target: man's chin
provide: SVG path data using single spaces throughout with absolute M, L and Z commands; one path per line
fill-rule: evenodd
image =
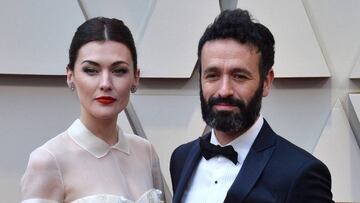
M 230 116 L 232 117 L 236 115 L 239 115 L 240 114 L 239 111 L 235 111 L 223 110 L 215 110 L 214 112 L 213 110 L 213 115 L 215 115 L 215 117 L 219 117 L 223 119 L 224 119 Z
M 236 134 L 240 132 L 242 130 L 240 129 L 241 130 L 237 129 L 237 130 L 227 128 L 223 128 L 215 127 L 214 129 L 217 131 L 219 131 L 225 134 Z
M 236 107 L 236 110 L 235 108 L 233 109 L 225 109 L 213 108 L 212 110 L 214 114 L 224 114 L 228 115 L 233 114 L 240 114 L 240 110 Z

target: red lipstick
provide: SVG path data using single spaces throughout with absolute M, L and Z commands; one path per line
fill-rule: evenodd
M 112 97 L 108 96 L 100 96 L 102 97 L 97 97 L 96 100 L 97 101 L 102 104 L 103 104 L 107 105 L 112 103 L 116 101 L 116 99 Z

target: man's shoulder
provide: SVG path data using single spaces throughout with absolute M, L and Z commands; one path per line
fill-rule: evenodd
M 277 137 L 277 145 L 280 151 L 281 150 L 286 151 L 288 154 L 289 152 L 288 157 L 292 157 L 289 155 L 304 157 L 304 159 L 311 159 L 316 158 L 308 152 L 302 148 L 293 143 L 285 138 L 279 135 Z
M 257 147 L 253 149 L 251 158 L 259 155 L 263 155 L 267 154 L 269 158 L 266 163 L 258 182 L 260 186 L 257 188 L 262 188 L 262 185 L 266 185 L 270 188 L 277 188 L 279 199 L 289 202 L 308 202 L 308 200 L 313 200 L 317 198 L 321 202 L 332 202 L 327 200 L 331 199 L 331 176 L 329 171 L 325 164 L 323 163 L 310 153 L 286 139 L 278 135 L 266 124 L 263 129 L 260 139 L 258 139 Z
M 177 186 L 179 179 L 181 172 L 182 174 L 183 168 L 190 154 L 194 152 L 194 148 L 198 143 L 198 139 L 191 141 L 181 145 L 176 148 L 173 152 L 170 159 L 170 171 L 174 192 Z
M 172 154 L 172 156 L 186 156 L 194 146 L 198 143 L 198 139 L 194 139 L 196 140 L 193 140 L 189 142 L 182 144 L 175 149 Z
M 277 157 L 283 161 L 287 161 L 284 163 L 292 163 L 296 165 L 319 164 L 325 166 L 322 162 L 310 153 L 302 148 L 294 144 L 288 140 L 278 135 L 277 134 L 276 148 L 274 152 L 275 157 L 273 158 Z
M 281 161 L 287 161 L 283 163 L 291 162 L 295 162 L 299 163 L 302 161 L 308 162 L 309 161 L 313 161 L 317 162 L 320 161 L 311 154 L 305 150 L 298 146 L 294 144 L 290 141 L 279 135 L 275 132 L 272 129 L 264 118 L 264 123 L 260 132 L 257 139 L 256 139 L 254 144 L 256 149 L 262 149 L 271 146 L 275 146 L 274 151 L 274 155 L 273 153 L 272 159 L 277 159 Z

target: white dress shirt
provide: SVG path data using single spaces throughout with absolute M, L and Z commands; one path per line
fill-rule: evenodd
M 189 185 L 185 191 L 182 200 L 183 203 L 192 203 L 196 202 L 207 203 L 219 203 L 224 201 L 227 193 L 239 172 L 246 157 L 264 122 L 261 114 L 252 127 L 240 136 L 226 145 L 232 145 L 234 149 L 238 154 L 238 162 L 236 165 L 228 159 L 222 156 L 217 156 L 207 160 L 203 156 L 198 165 L 189 181 Z M 222 146 L 218 141 L 215 135 L 214 129 L 212 129 L 210 143 Z

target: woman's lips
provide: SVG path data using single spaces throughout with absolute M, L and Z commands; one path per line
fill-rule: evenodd
M 96 100 L 97 101 L 102 104 L 103 104 L 107 105 L 112 103 L 116 101 L 116 99 L 112 97 L 108 96 L 100 96 L 102 97 L 97 97 Z

